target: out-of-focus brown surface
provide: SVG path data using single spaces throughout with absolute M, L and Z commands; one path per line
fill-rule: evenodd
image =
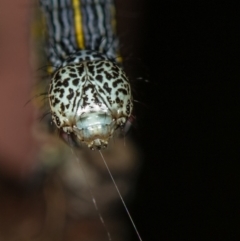
M 36 144 L 31 133 L 31 126 L 35 118 L 33 107 L 31 103 L 24 105 L 30 98 L 31 89 L 34 84 L 34 80 L 31 71 L 29 54 L 30 56 L 30 24 L 31 0 L 10 1 L 6 0 L 0 0 L 0 14 L 1 18 L 0 23 L 0 85 L 0 108 L 1 112 L 0 125 L 0 171 L 6 175 L 25 178 L 35 167 Z
M 44 186 L 33 191 L 24 191 L 16 187 L 1 184 L 0 191 L 0 240 L 9 241 L 21 240 L 28 241 L 54 241 L 67 240 L 72 241 L 77 240 L 107 240 L 107 234 L 97 217 L 81 219 L 73 218 L 67 216 L 64 192 L 62 188 L 61 182 L 57 176 L 52 176 Z M 111 231 L 111 235 L 114 235 L 114 232 L 121 222 L 112 219 L 111 222 L 108 222 L 108 227 Z M 121 240 L 117 236 L 115 240 Z M 116 223 L 119 224 L 114 228 Z
M 8 179 L 0 179 L 0 240 L 9 241 L 21 240 L 38 241 L 75 241 L 84 240 L 95 241 L 108 240 L 108 234 L 100 220 L 98 215 L 100 214 L 104 220 L 107 229 L 114 241 L 126 241 L 130 239 L 129 232 L 132 227 L 116 191 L 112 183 L 98 152 L 88 151 L 81 151 L 73 150 L 76 155 L 71 155 L 65 164 L 52 167 L 24 182 L 11 181 Z M 132 197 L 131 191 L 133 187 L 134 174 L 136 170 L 137 153 L 135 148 L 130 142 L 126 142 L 125 148 L 123 148 L 124 142 L 121 140 L 115 142 L 111 150 L 103 152 L 110 168 L 115 177 L 115 180 L 126 202 Z M 100 213 L 95 209 L 92 200 L 93 196 L 96 201 Z

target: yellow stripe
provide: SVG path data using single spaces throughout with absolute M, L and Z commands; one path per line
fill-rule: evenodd
M 82 17 L 81 13 L 80 8 L 81 7 L 80 0 L 72 0 L 73 9 L 74 13 L 74 19 L 75 27 L 76 39 L 78 48 L 83 49 L 84 49 L 84 37 L 82 25 Z

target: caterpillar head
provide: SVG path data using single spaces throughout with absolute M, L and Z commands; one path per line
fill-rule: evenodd
M 131 89 L 129 82 L 123 70 L 110 60 L 97 60 L 93 61 L 84 61 L 80 63 L 73 63 L 59 68 L 54 74 L 52 78 L 49 90 L 49 100 L 53 121 L 58 128 L 62 128 L 67 133 L 73 132 L 81 143 L 85 143 L 90 149 L 100 149 L 107 146 L 110 138 L 114 135 L 115 130 L 120 127 L 123 127 L 130 116 L 133 108 Z

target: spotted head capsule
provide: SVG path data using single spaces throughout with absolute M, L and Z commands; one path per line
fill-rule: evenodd
M 123 127 L 131 115 L 133 107 L 131 89 L 130 84 L 123 70 L 116 64 L 109 60 L 96 60 L 92 61 L 83 61 L 79 63 L 73 63 L 59 68 L 54 74 L 51 80 L 49 91 L 49 100 L 53 121 L 57 127 L 68 133 L 74 133 L 79 141 L 86 144 L 90 149 L 100 149 L 106 147 L 110 139 L 118 127 Z

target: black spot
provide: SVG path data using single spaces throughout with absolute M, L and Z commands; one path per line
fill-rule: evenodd
M 70 92 L 67 96 L 68 100 L 71 100 L 73 98 L 74 94 L 73 89 L 70 88 L 69 91 Z
M 77 78 L 78 77 L 77 74 L 73 73 L 71 73 L 68 75 L 72 78 Z
M 112 104 L 112 100 L 108 95 L 107 99 L 110 104 L 111 106 Z
M 113 64 L 111 68 L 112 70 L 117 72 L 118 74 L 119 70 L 119 66 L 118 68 L 117 66 Z
M 73 112 L 74 109 L 76 104 L 77 96 L 74 98 L 72 109 Z
M 113 77 L 116 78 L 119 76 L 119 73 L 115 71 L 112 71 Z
M 84 96 L 82 99 L 83 107 L 84 107 L 88 104 L 88 100 L 89 101 L 87 96 Z
M 85 66 L 81 65 L 77 68 L 77 70 L 80 76 L 84 71 L 84 67 Z
M 55 106 L 56 104 L 60 103 L 60 100 L 57 98 L 56 97 L 54 102 Z
M 54 76 L 53 78 L 57 80 L 61 79 L 61 76 L 59 71 L 57 71 Z
M 64 86 L 64 87 L 68 87 L 69 85 L 70 78 L 65 78 L 67 79 L 64 79 L 62 83 Z
M 97 91 L 100 93 L 105 94 L 103 90 L 101 88 Z
M 64 89 L 60 89 L 59 93 L 60 91 L 60 93 L 59 97 L 62 98 L 64 93 Z
M 62 69 L 61 72 L 63 75 L 66 71 L 66 69 Z
M 64 107 L 66 107 L 66 109 L 68 109 L 70 105 L 68 104 Z
M 90 71 L 93 75 L 94 73 L 94 66 L 89 64 L 88 63 L 88 67 L 89 73 Z
M 120 88 L 119 87 L 118 92 L 122 92 L 125 96 L 126 95 L 128 94 L 126 90 L 122 88 Z
M 55 87 L 61 87 L 62 85 L 61 81 L 58 81 L 55 85 Z
M 100 82 L 104 81 L 103 80 L 103 76 L 101 75 L 97 75 L 96 77 L 96 81 L 97 80 Z
M 105 75 L 108 80 L 111 80 L 112 76 L 107 72 L 105 70 L 104 74 L 105 72 Z
M 122 84 L 122 80 L 121 79 L 117 79 L 117 80 L 113 82 L 113 87 L 116 88 L 121 82 Z
M 53 93 L 54 92 L 55 93 L 59 92 L 59 90 L 61 89 L 58 88 L 54 89 Z
M 65 111 L 65 107 L 63 103 L 62 102 L 60 107 L 63 112 Z
M 104 83 L 103 87 L 110 95 L 112 88 L 109 87 L 107 83 Z
M 84 93 L 85 91 L 86 93 L 89 89 L 93 90 L 91 91 L 93 94 L 94 90 L 94 85 L 90 84 L 86 86 L 83 88 Z
M 73 80 L 73 85 L 77 86 L 79 83 L 79 79 L 77 78 Z

